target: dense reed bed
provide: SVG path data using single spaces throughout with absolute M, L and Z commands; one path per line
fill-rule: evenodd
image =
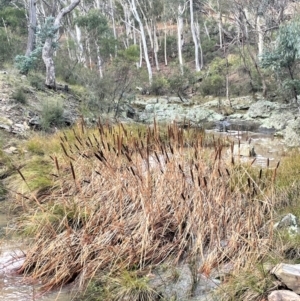
M 167 261 L 175 264 L 184 259 L 192 258 L 198 262 L 199 272 L 209 275 L 214 268 L 229 262 L 237 269 L 260 259 L 266 255 L 270 249 L 273 232 L 272 218 L 275 205 L 272 188 L 277 169 L 255 170 L 250 165 L 242 165 L 232 156 L 233 145 L 227 149 L 230 142 L 207 137 L 201 131 L 188 128 L 183 129 L 174 124 L 160 130 L 157 124 L 144 130 L 135 130 L 123 125 L 112 126 L 99 123 L 96 129 L 88 130 L 83 126 L 74 129 L 72 135 L 60 134 L 61 151 L 52 154 L 52 186 L 37 192 L 24 193 L 18 201 L 24 212 L 19 219 L 17 232 L 32 236 L 32 241 L 24 263 L 19 272 L 42 281 L 45 290 L 76 280 L 82 286 L 101 271 L 112 273 L 122 270 L 145 270 Z M 19 169 L 19 176 L 26 182 L 25 177 Z

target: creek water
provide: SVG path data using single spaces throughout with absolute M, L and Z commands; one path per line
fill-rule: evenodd
M 15 270 L 19 268 L 23 262 L 24 254 L 22 250 L 25 246 L 21 243 L 9 238 L 6 235 L 0 242 L 0 300 L 11 301 L 71 301 L 71 294 L 70 289 L 64 288 L 59 291 L 54 291 L 47 294 L 41 295 L 39 288 L 39 285 L 29 285 L 22 276 L 16 274 Z M 3 237 L 8 223 L 8 215 L 4 212 L 7 206 L 4 202 L 1 207 L 0 216 L 0 231 Z
M 23 277 L 13 273 L 14 269 L 19 267 L 22 263 L 22 249 L 25 246 L 11 239 L 4 236 L 8 221 L 4 202 L 0 214 L 0 235 L 4 237 L 0 243 L 0 299 L 7 301 L 28 301 L 32 300 L 47 301 L 71 301 L 71 296 L 70 289 L 64 288 L 60 291 L 52 292 L 46 295 L 40 296 L 39 291 L 39 286 L 26 284 Z M 270 168 L 275 167 L 286 151 L 283 141 L 270 134 L 232 131 L 224 133 L 213 131 L 208 131 L 219 137 L 228 137 L 236 143 L 234 144 L 246 145 L 250 143 L 254 146 L 256 154 L 254 165 L 266 168 L 268 160 Z M 254 158 L 244 157 L 239 157 L 239 160 L 246 162 L 252 162 Z M 228 157 L 230 157 L 230 153 L 228 151 Z
M 269 163 L 269 168 L 274 168 L 281 159 L 283 157 L 284 157 L 288 150 L 284 143 L 283 139 L 276 137 L 270 133 L 251 132 L 245 131 L 238 131 L 218 132 L 215 130 L 210 130 L 206 132 L 213 134 L 217 137 L 229 138 L 233 142 L 237 148 L 239 144 L 241 149 L 245 146 L 250 146 L 254 148 L 256 155 L 255 157 L 243 156 L 237 156 L 237 154 L 234 156 L 236 160 L 240 160 L 242 162 L 251 162 L 255 166 L 266 168 Z M 227 155 L 231 157 L 229 148 L 227 151 Z

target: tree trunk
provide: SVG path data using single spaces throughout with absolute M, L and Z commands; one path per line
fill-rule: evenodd
M 67 14 L 71 12 L 80 2 L 80 0 L 73 0 L 70 5 L 60 10 L 53 23 L 53 28 L 52 35 L 47 37 L 44 44 L 42 52 L 42 57 L 46 67 L 46 76 L 45 85 L 49 88 L 56 89 L 55 67 L 54 64 L 53 58 L 54 52 L 53 42 L 57 41 L 56 33 L 57 33 L 60 27 L 60 23 L 63 17 Z M 55 38 L 51 37 L 54 36 Z
M 156 22 L 154 22 L 153 27 L 153 36 L 154 50 L 154 54 L 156 69 L 158 71 L 160 70 L 158 58 L 158 54 L 159 48 L 157 36 L 156 26 Z
M 262 28 L 263 22 L 263 16 L 259 14 L 257 17 L 257 23 L 258 41 L 258 57 L 261 57 L 263 53 L 264 49 L 264 33 Z
M 194 17 L 193 4 L 193 0 L 190 0 L 190 23 L 193 41 L 194 42 L 195 54 L 195 69 L 198 73 L 201 70 L 199 62 L 199 48 L 198 41 L 196 33 L 196 25 L 194 22 Z
M 166 22 L 164 22 L 164 52 L 165 66 L 169 65 L 168 64 L 167 53 L 167 29 Z
M 30 56 L 30 55 L 35 48 L 36 42 L 36 35 L 35 37 L 36 31 L 37 22 L 36 7 L 36 0 L 29 0 L 29 9 L 28 7 L 29 13 L 29 17 L 28 34 L 27 47 L 25 56 Z
M 142 21 L 141 20 L 136 7 L 135 0 L 131 0 L 130 2 L 131 10 L 133 14 L 134 18 L 135 18 L 139 25 L 141 37 L 144 53 L 144 57 L 145 59 L 148 72 L 149 83 L 151 86 L 152 82 L 152 77 L 153 79 L 151 65 L 149 60 L 147 43 L 146 41 L 146 37 Z
M 185 5 L 183 8 L 179 3 L 178 7 L 177 24 L 177 36 L 178 54 L 179 64 L 181 73 L 183 76 L 183 62 L 182 53 L 183 39 L 182 34 L 183 36 L 183 18 L 182 16 L 184 12 L 185 8 Z
M 220 2 L 219 0 L 217 1 L 218 9 L 218 21 L 219 35 L 220 49 L 224 48 L 223 47 L 223 29 L 222 18 L 222 14 L 220 6 Z

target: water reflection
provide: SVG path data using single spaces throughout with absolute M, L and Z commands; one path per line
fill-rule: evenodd
M 41 296 L 38 285 L 34 285 L 26 284 L 23 277 L 15 273 L 15 270 L 20 267 L 24 259 L 24 254 L 22 250 L 23 246 L 11 239 L 6 238 L 1 241 L 0 250 L 0 300 L 11 301 L 48 301 L 71 301 L 71 294 L 69 289 L 67 288 Z M 7 214 L 0 212 L 0 228 L 5 228 L 7 224 Z M 6 205 L 2 203 L 2 208 Z

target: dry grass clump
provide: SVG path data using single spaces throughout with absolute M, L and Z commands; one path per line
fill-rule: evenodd
M 175 263 L 190 256 L 202 262 L 199 272 L 209 275 L 212 269 L 225 262 L 230 262 L 237 268 L 259 259 L 268 252 L 272 235 L 272 224 L 265 221 L 272 220 L 274 201 L 271 188 L 276 172 L 263 173 L 259 171 L 253 171 L 234 162 L 233 158 L 223 158 L 223 140 L 206 139 L 204 134 L 191 129 L 183 130 L 173 124 L 161 132 L 156 124 L 143 132 L 138 130 L 133 133 L 130 129 L 122 125 L 112 127 L 99 124 L 98 129 L 89 132 L 83 127 L 79 130 L 74 130 L 72 139 L 62 134 L 60 140 L 62 152 L 51 156 L 53 163 L 53 187 L 40 197 L 35 197 L 35 204 L 20 217 L 19 230 L 23 233 L 34 234 L 33 242 L 27 253 L 26 259 L 20 271 L 42 281 L 45 289 L 64 284 L 78 278 L 80 286 L 85 284 L 87 279 L 93 278 L 100 270 L 112 272 L 134 268 L 142 271 L 145 267 L 157 265 L 171 259 Z M 206 140 L 212 146 L 207 147 Z

